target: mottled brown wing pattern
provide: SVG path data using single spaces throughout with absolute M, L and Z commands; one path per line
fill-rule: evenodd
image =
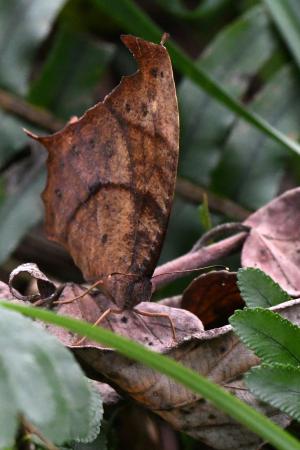
M 63 244 L 70 253 L 88 281 L 93 281 L 115 272 L 138 274 L 142 277 L 151 277 L 156 264 L 167 225 L 173 196 L 177 168 L 179 124 L 177 101 L 170 59 L 165 48 L 132 36 L 125 36 L 121 39 L 132 52 L 140 68 L 135 74 L 123 78 L 121 82 L 105 99 L 86 112 L 79 120 L 69 124 L 61 131 L 50 136 L 34 137 L 48 149 L 48 182 L 43 195 L 46 211 L 46 230 L 49 238 Z

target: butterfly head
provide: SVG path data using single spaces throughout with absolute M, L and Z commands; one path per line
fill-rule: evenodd
M 139 303 L 146 301 L 150 301 L 152 292 L 152 285 L 151 280 L 147 277 L 134 274 L 112 273 L 107 278 L 107 288 L 111 295 L 111 297 L 117 306 L 123 309 L 131 309 Z

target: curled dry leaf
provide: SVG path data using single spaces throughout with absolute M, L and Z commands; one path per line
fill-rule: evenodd
M 67 346 L 72 350 L 89 373 L 98 374 L 99 380 L 107 382 L 125 394 L 162 417 L 178 430 L 183 431 L 217 449 L 256 449 L 260 442 L 259 438 L 241 426 L 200 397 L 155 371 L 121 356 L 113 350 L 88 341 L 78 343 L 78 337 L 69 332 L 49 325 L 48 330 L 53 333 Z M 135 314 L 133 310 L 128 310 L 119 315 L 109 315 L 101 325 L 127 337 L 133 338 L 152 349 L 165 354 L 218 383 L 222 385 L 232 393 L 249 404 L 266 414 L 282 426 L 286 426 L 289 422 L 288 418 L 271 407 L 263 405 L 252 396 L 243 384 L 242 376 L 251 367 L 259 362 L 258 358 L 240 342 L 229 325 L 216 329 L 204 331 L 201 322 L 192 314 L 182 309 L 144 302 L 137 307 L 145 311 L 167 313 L 172 319 L 176 329 L 176 343 L 172 338 L 168 321 L 157 317 L 145 317 Z M 58 312 L 94 322 L 110 305 L 110 301 L 100 294 L 96 292 L 75 302 L 59 306 Z M 293 301 L 276 307 L 275 309 L 290 320 L 299 322 L 300 302 Z M 83 292 L 83 288 L 76 285 L 68 284 L 63 291 L 61 300 L 71 298 Z
M 193 280 L 183 293 L 181 307 L 195 314 L 202 322 L 205 329 L 214 328 L 219 327 L 226 324 L 228 319 L 236 309 L 243 308 L 244 302 L 241 297 L 237 284 L 237 280 L 236 273 L 225 271 L 215 271 L 201 275 Z
M 263 207 L 249 217 L 243 224 L 250 226 L 251 230 L 244 244 L 242 252 L 242 265 L 245 267 L 256 267 L 264 271 L 271 277 L 286 291 L 291 295 L 296 297 L 300 295 L 300 229 L 299 225 L 300 221 L 300 188 L 296 188 L 286 192 Z
M 48 301 L 50 302 L 58 298 L 61 292 L 62 288 L 60 287 L 57 288 L 53 282 L 49 280 L 43 272 L 42 273 L 35 263 L 26 263 L 19 266 L 12 271 L 9 278 L 9 286 L 10 292 L 13 297 L 23 301 L 39 301 L 39 300 L 44 302 Z M 29 295 L 23 295 L 13 286 L 16 280 L 20 274 L 26 274 L 36 280 L 39 292 L 35 294 Z
M 5 283 L 1 281 L 0 282 L 0 298 L 3 299 L 9 300 L 13 300 L 15 297 L 11 292 L 11 291 L 8 285 Z

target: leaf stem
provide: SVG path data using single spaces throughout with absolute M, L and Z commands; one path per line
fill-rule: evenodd
M 23 415 L 21 420 L 24 426 L 28 433 L 36 435 L 43 443 L 45 447 L 49 450 L 59 450 L 58 447 L 57 447 L 49 440 L 33 425 L 32 425 Z

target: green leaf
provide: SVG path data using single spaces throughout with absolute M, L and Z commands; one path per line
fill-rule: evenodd
M 268 403 L 286 413 L 296 420 L 300 421 L 300 367 L 288 366 L 280 364 L 273 364 L 271 365 L 264 365 L 252 369 L 246 376 L 246 381 L 247 385 L 253 394 L 260 399 Z
M 0 344 L 1 348 L 0 361 L 0 448 L 12 446 L 18 427 L 19 416 L 22 415 L 39 430 L 45 437 L 58 444 L 75 438 L 85 439 L 95 428 L 94 418 L 90 417 L 95 408 L 95 404 L 91 406 L 91 392 L 86 378 L 70 352 L 55 338 L 47 333 L 37 324 L 12 311 L 2 309 L 0 317 Z M 95 437 L 95 433 L 91 437 Z
M 231 198 L 249 209 L 256 209 L 269 201 L 277 194 L 284 171 L 284 164 L 288 155 L 282 146 L 258 132 L 252 127 L 239 120 L 232 131 L 224 149 L 220 162 L 213 176 L 212 188 L 223 195 Z M 300 87 L 298 74 L 294 67 L 284 66 L 273 78 L 257 96 L 251 104 L 251 108 L 264 117 L 272 124 L 282 131 L 297 139 L 299 135 L 299 123 L 300 105 L 298 101 L 300 94 Z
M 35 173 L 23 184 L 18 186 L 15 193 L 6 197 L 0 207 L 0 233 L 1 237 L 0 242 L 0 262 L 4 262 L 7 257 L 16 247 L 26 232 L 42 218 L 43 212 L 40 195 L 45 183 L 45 172 L 37 168 Z
M 271 29 L 268 17 L 262 7 L 255 7 L 221 31 L 210 44 L 196 64 L 221 84 L 232 95 L 237 98 L 241 97 L 248 87 L 249 81 L 249 76 L 256 74 L 271 57 L 278 48 L 277 42 Z M 180 148 L 181 152 L 179 171 L 180 175 L 206 186 L 210 183 L 211 173 L 218 163 L 223 149 L 224 142 L 227 138 L 235 119 L 235 114 L 229 111 L 225 106 L 218 103 L 207 93 L 191 81 L 186 78 L 180 85 L 178 91 L 178 99 L 180 108 L 181 138 Z M 242 142 L 245 147 L 247 142 Z
M 66 28 L 62 27 L 56 35 L 52 49 L 49 53 L 45 64 L 39 77 L 32 86 L 29 95 L 29 101 L 50 110 L 57 115 L 68 120 L 73 115 L 82 115 L 83 112 L 94 103 L 94 91 L 114 53 L 114 45 L 96 41 L 84 34 L 77 33 Z
M 76 443 L 72 445 L 72 449 L 75 450 L 107 450 L 108 446 L 107 445 L 107 438 L 105 433 L 101 431 L 101 432 L 96 439 L 92 442 L 84 444 L 82 443 Z
M 258 115 L 252 112 L 231 96 L 228 92 L 203 70 L 196 65 L 171 39 L 166 45 L 169 51 L 174 67 L 200 87 L 212 97 L 249 123 L 264 134 L 268 136 L 274 141 L 279 143 L 291 151 L 300 154 L 300 146 L 294 141 L 283 134 Z M 137 35 L 153 41 L 159 42 L 163 33 L 161 29 L 131 0 L 94 0 L 95 4 L 116 21 L 126 30 Z
M 283 318 L 278 314 L 262 308 L 249 309 L 247 308 L 241 311 L 236 311 L 229 321 L 237 335 L 239 336 L 243 343 L 256 353 L 265 363 L 277 363 L 288 364 L 296 366 L 300 366 L 300 328 L 296 326 L 289 321 Z
M 14 304 L 10 302 L 1 301 L 2 306 L 22 313 L 28 316 L 37 318 L 46 322 L 62 327 L 87 338 L 116 349 L 120 353 L 166 375 L 207 399 L 215 406 L 239 422 L 243 424 L 261 437 L 274 445 L 280 450 L 300 450 L 300 444 L 295 438 L 291 436 L 257 411 L 230 394 L 222 388 L 199 374 L 183 366 L 172 359 L 149 350 L 143 346 L 126 338 L 117 335 L 106 329 L 92 326 L 86 322 L 74 319 L 70 317 L 57 315 L 52 312 L 37 308 Z
M 200 221 L 201 225 L 204 229 L 206 231 L 210 230 L 212 227 L 212 222 L 210 213 L 209 208 L 207 195 L 205 193 L 203 196 L 203 203 L 198 207 Z
M 289 295 L 275 282 L 269 276 L 259 269 L 253 268 L 244 268 L 238 270 L 237 275 L 238 283 L 237 283 L 242 296 L 248 307 L 257 307 L 268 308 L 284 302 L 290 300 Z
M 65 2 L 65 0 L 53 0 L 49 1 L 31 0 L 0 0 L 0 86 L 4 87 L 20 94 L 25 94 L 27 90 L 29 73 L 35 52 L 38 47 L 49 32 L 57 14 Z
M 300 13 L 299 4 L 298 0 L 286 0 L 282 1 L 278 0 L 264 0 L 272 17 L 282 36 L 290 50 L 299 68 L 300 68 Z
M 3 168 L 8 161 L 24 147 L 28 141 L 28 138 L 23 131 L 22 128 L 28 126 L 25 122 L 9 114 L 5 113 L 0 110 L 0 137 L 1 135 L 0 144 L 0 168 Z
M 198 0 L 198 5 L 193 9 L 185 8 L 183 0 L 157 0 L 161 7 L 173 14 L 183 19 L 187 20 L 206 19 L 209 15 L 213 14 L 225 5 L 230 0 L 203 0 L 205 1 Z
M 87 434 L 82 437 L 79 433 L 78 437 L 76 434 L 73 438 L 76 442 L 84 444 L 93 443 L 96 439 L 99 434 L 100 430 L 100 426 L 102 421 L 103 415 L 103 405 L 101 397 L 99 391 L 94 387 L 92 382 L 90 380 L 89 385 L 91 395 L 88 414 L 89 414 L 89 418 L 88 422 L 89 424 L 89 428 Z
M 170 219 L 166 236 L 163 246 L 163 250 L 159 262 L 159 264 L 169 261 L 181 255 L 190 249 L 201 233 L 201 224 L 199 224 L 199 218 L 198 207 L 178 197 L 176 197 L 173 203 Z

